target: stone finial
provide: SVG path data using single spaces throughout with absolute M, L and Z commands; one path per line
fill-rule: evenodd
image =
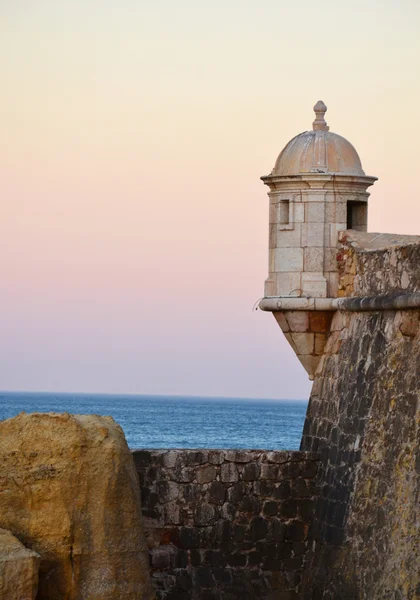
M 327 110 L 327 106 L 325 105 L 323 101 L 318 101 L 313 108 L 315 112 L 316 118 L 313 123 L 313 130 L 323 130 L 328 131 L 329 129 L 325 120 L 324 116 Z

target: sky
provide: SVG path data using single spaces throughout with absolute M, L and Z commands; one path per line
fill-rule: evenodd
M 271 314 L 255 310 L 268 272 L 268 198 L 259 176 L 269 174 L 282 147 L 296 134 L 311 128 L 314 103 L 321 98 L 328 106 L 326 117 L 331 130 L 348 138 L 358 151 L 366 174 L 380 177 L 371 190 L 369 209 L 369 231 L 420 234 L 420 207 L 417 176 L 420 132 L 420 3 L 416 0 L 336 0 L 288 2 L 281 0 L 215 0 L 206 3 L 195 0 L 71 0 L 3 0 L 0 4 L 0 68 L 2 72 L 0 162 L 0 273 L 2 285 L 0 320 L 0 389 L 284 398 L 308 398 L 311 383 Z

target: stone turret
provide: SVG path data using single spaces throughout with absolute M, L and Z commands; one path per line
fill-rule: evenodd
M 337 297 L 338 285 L 337 246 L 339 231 L 350 229 L 367 232 L 368 200 L 369 194 L 366 190 L 378 179 L 365 175 L 358 155 L 351 143 L 341 136 L 331 132 L 325 120 L 326 106 L 321 100 L 314 107 L 316 117 L 311 131 L 301 133 L 288 142 L 278 157 L 271 173 L 261 178 L 269 188 L 270 212 L 269 257 L 269 275 L 265 283 L 265 296 L 260 305 L 260 309 L 272 311 L 309 374 L 312 378 L 325 342 L 327 330 L 332 315 L 326 314 L 310 315 L 312 311 L 327 313 L 332 309 L 332 300 Z M 311 321 L 317 324 L 315 332 L 311 326 Z

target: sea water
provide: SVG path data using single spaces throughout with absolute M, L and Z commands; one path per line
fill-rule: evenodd
M 307 402 L 302 400 L 277 400 L 166 396 L 151 396 L 22 392 L 0 392 L 0 420 L 12 417 L 21 412 L 66 412 L 78 414 L 88 414 L 111 415 L 123 429 L 130 448 L 233 448 L 293 450 L 299 449 Z

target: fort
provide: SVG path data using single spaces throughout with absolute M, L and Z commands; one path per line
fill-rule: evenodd
M 30 528 L 31 514 L 42 500 L 33 501 L 18 494 L 20 471 L 26 473 L 34 499 L 41 480 L 33 475 L 38 456 L 25 453 L 17 459 L 13 444 L 3 442 L 8 430 L 17 440 L 24 430 L 0 422 L 0 527 L 8 530 L 40 560 L 38 599 L 146 599 L 155 596 L 160 600 L 319 600 L 413 600 L 420 597 L 420 453 L 419 375 L 420 357 L 420 237 L 367 232 L 369 189 L 377 178 L 365 175 L 357 152 L 346 139 L 329 131 L 325 118 L 326 104 L 316 103 L 313 129 L 295 136 L 281 152 L 271 173 L 261 178 L 269 189 L 269 272 L 260 309 L 271 313 L 313 382 L 300 451 L 224 450 L 133 450 L 137 481 L 130 456 L 115 482 L 109 473 L 113 498 L 105 519 L 100 510 L 95 527 L 112 519 L 112 535 L 117 537 L 128 566 L 134 554 L 137 562 L 127 568 L 127 576 L 135 578 L 135 585 L 92 589 L 77 583 L 76 571 L 85 582 L 88 570 L 99 568 L 93 559 L 78 570 L 74 543 L 67 564 L 69 576 L 66 591 L 47 592 L 61 559 L 51 551 L 46 559 L 42 528 Z M 90 422 L 92 446 L 99 450 L 114 435 L 109 421 L 94 425 Z M 131 516 L 136 511 L 139 480 L 142 503 L 138 541 L 121 542 L 135 527 Z M 129 498 L 119 534 L 115 516 L 119 497 Z M 82 422 L 76 426 L 70 418 L 55 422 L 55 429 L 74 427 L 74 436 L 81 435 Z M 83 549 L 82 555 L 98 552 L 110 560 L 108 546 L 98 540 L 96 549 Z M 107 490 L 96 475 L 95 484 L 101 488 L 100 502 L 106 503 Z M 77 485 L 74 474 L 71 485 L 66 488 L 69 500 Z M 70 524 L 82 517 L 62 510 Z M 46 477 L 45 458 L 35 468 Z M 114 465 L 118 454 L 107 446 Z M 150 578 L 144 560 L 147 551 L 150 563 Z M 112 573 L 119 573 L 124 566 L 120 561 Z M 5 570 L 0 556 L 0 581 Z M 75 447 L 73 460 L 81 460 Z M 14 484 L 9 477 L 13 462 Z

